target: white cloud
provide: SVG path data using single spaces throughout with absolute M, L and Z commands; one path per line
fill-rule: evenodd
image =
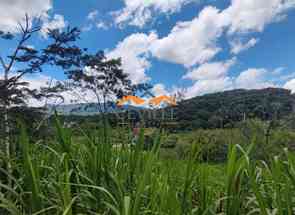
M 295 93 L 295 78 L 293 79 L 292 79 L 286 82 L 283 87 L 287 89 L 291 90 L 292 93 Z
M 228 8 L 223 11 L 223 15 L 226 20 L 230 23 L 229 33 L 242 32 L 242 33 L 252 31 L 258 32 L 262 32 L 267 24 L 278 21 L 282 20 L 282 17 L 285 16 L 285 12 L 289 9 L 295 7 L 295 0 L 232 0 L 231 4 Z
M 97 10 L 93 10 L 95 11 L 91 11 L 87 16 L 87 19 L 89 20 L 93 20 L 92 21 L 97 17 L 98 13 L 98 11 Z
M 160 83 L 156 84 L 155 84 L 152 89 L 152 93 L 156 96 L 164 95 L 168 95 L 168 91 L 166 89 L 164 84 Z
M 60 30 L 66 27 L 67 23 L 65 21 L 63 16 L 58 14 L 55 14 L 52 20 L 48 20 L 48 19 L 43 23 L 42 27 L 41 32 L 40 32 L 43 37 L 46 38 L 48 33 L 48 29 L 58 29 Z
M 98 21 L 96 24 L 96 27 L 99 29 L 107 30 L 109 27 L 106 23 L 102 21 Z
M 113 15 L 115 18 L 115 23 L 119 25 L 119 27 L 122 27 L 123 25 L 124 22 L 125 24 L 128 20 L 128 24 L 133 26 L 142 27 L 146 24 L 146 22 L 152 18 L 152 15 L 150 10 L 145 10 L 144 8 L 140 8 L 135 11 L 137 12 L 133 12 L 128 9 L 129 8 L 125 8 L 121 11 L 120 11 L 113 13 Z M 131 15 L 134 13 L 135 13 L 135 15 Z
M 224 26 L 222 22 L 221 23 L 219 17 L 220 15 L 219 10 L 213 7 L 207 7 L 200 12 L 199 16 L 191 21 L 185 22 L 181 22 L 177 23 L 168 36 L 158 40 L 153 45 L 151 50 L 154 56 L 158 57 L 160 59 L 171 62 L 185 65 L 187 67 L 195 65 L 197 63 L 202 63 L 207 61 L 214 57 L 221 49 L 216 46 L 216 40 L 221 36 Z
M 142 83 L 147 81 L 150 79 L 145 72 L 149 69 L 151 65 L 148 60 L 149 54 L 149 49 L 152 43 L 157 40 L 157 36 L 155 33 L 151 33 L 148 35 L 141 33 L 136 33 L 138 34 L 133 34 L 126 38 L 118 44 L 116 48 L 108 53 L 107 54 L 107 58 L 122 58 L 122 66 L 124 71 L 128 74 L 130 79 L 135 83 Z
M 94 10 L 92 11 L 87 15 L 87 19 L 88 21 L 87 25 L 82 28 L 83 31 L 88 31 L 93 30 L 91 29 L 95 26 L 98 30 L 99 29 L 107 30 L 111 25 L 105 21 L 101 20 L 98 19 L 99 12 L 97 11 L 99 10 Z
M 226 72 L 219 76 L 211 76 L 206 73 L 203 77 L 192 79 L 196 80 L 193 85 L 185 89 L 185 97 L 188 98 L 205 94 L 210 93 L 235 89 L 259 89 L 271 87 L 281 87 L 292 90 L 292 92 L 295 92 L 295 79 L 290 80 L 283 84 L 281 82 L 286 75 L 282 74 L 282 68 L 277 68 L 272 71 L 262 68 L 250 68 L 243 71 L 236 77 L 230 77 Z M 291 75 L 287 75 L 291 77 Z
M 124 0 L 125 7 L 118 11 L 112 12 L 116 24 L 120 25 L 124 25 L 126 24 L 135 26 L 142 27 L 149 21 L 151 20 L 153 16 L 160 13 L 164 13 L 169 14 L 177 12 L 185 5 L 192 2 L 197 2 L 200 0 Z
M 188 98 L 209 93 L 213 93 L 219 91 L 229 90 L 234 88 L 234 82 L 233 78 L 229 77 L 228 74 L 229 69 L 236 63 L 236 59 L 234 58 L 224 62 L 217 62 L 205 63 L 194 69 L 183 76 L 183 78 L 192 80 L 194 81 L 193 85 L 185 89 L 185 97 Z
M 39 74 L 37 75 L 36 75 L 28 77 L 24 77 L 23 80 L 27 82 L 29 82 L 29 88 L 32 89 L 41 89 L 39 88 L 44 87 L 48 85 L 49 85 L 49 83 L 51 79 L 51 77 L 45 75 Z
M 202 65 L 184 77 L 200 80 L 203 73 L 207 73 L 204 75 L 218 76 L 226 70 L 226 65 L 208 62 L 214 58 L 222 49 L 218 44 L 219 38 L 227 32 L 232 37 L 237 36 L 241 38 L 240 32 L 262 31 L 265 27 L 269 23 L 281 20 L 280 17 L 284 16 L 286 11 L 295 6 L 294 0 L 263 0 L 259 1 L 253 0 L 232 0 L 230 5 L 225 9 L 220 11 L 216 8 L 211 6 L 206 6 L 193 20 L 184 22 L 178 22 L 173 28 L 168 35 L 161 38 L 154 37 L 151 42 L 147 43 L 145 39 L 138 40 L 138 34 L 130 35 L 117 47 L 115 52 L 117 57 L 122 56 L 125 70 L 130 74 L 136 74 L 136 81 L 142 80 L 146 81 L 145 70 L 151 66 L 147 59 L 150 52 L 152 56 L 164 61 L 183 65 L 189 69 L 198 65 Z M 240 40 L 235 40 L 230 43 L 232 53 L 237 54 L 254 46 L 260 40 L 253 38 L 244 43 Z M 169 11 L 169 8 L 164 1 L 148 1 L 144 8 L 153 7 L 164 10 Z M 141 0 L 136 1 L 126 0 L 126 8 L 134 8 L 134 12 L 136 8 L 140 8 L 143 3 Z M 130 46 L 131 50 L 135 47 L 141 47 L 141 51 L 132 54 L 129 50 Z M 129 19 L 132 14 L 122 13 L 122 20 Z M 141 34 L 140 38 L 149 38 L 151 35 Z M 174 5 L 176 9 L 176 1 L 172 1 Z M 145 20 L 145 15 L 139 16 Z M 203 72 L 209 68 L 210 72 Z M 216 68 L 221 65 L 221 70 Z M 212 74 L 214 69 L 217 74 Z M 124 53 L 128 53 L 125 58 Z M 198 78 L 194 78 L 195 74 Z
M 190 79 L 195 81 L 200 80 L 214 80 L 222 78 L 226 76 L 230 67 L 231 67 L 235 64 L 236 60 L 235 58 L 232 59 L 225 62 L 219 62 L 207 63 L 203 64 L 197 68 L 192 70 L 192 71 L 183 76 L 184 79 Z
M 240 75 L 236 78 L 235 83 L 235 88 L 252 89 L 260 89 L 270 87 L 275 87 L 276 85 L 270 81 L 268 81 L 270 73 L 270 72 L 265 69 L 250 68 L 240 73 Z
M 205 94 L 209 93 L 213 93 L 215 92 L 228 90 L 233 89 L 233 82 L 231 78 L 229 77 L 224 77 L 222 78 L 221 78 L 213 80 L 200 80 L 195 82 L 192 86 L 187 88 L 185 93 L 185 97 L 188 98 Z
M 196 64 L 205 62 L 209 60 L 219 52 L 220 48 L 216 46 L 216 40 L 221 34 L 223 30 L 223 25 L 220 25 L 220 21 L 219 18 L 220 14 L 218 9 L 211 7 L 206 7 L 200 14 L 198 17 L 189 22 L 181 22 L 177 24 L 167 36 L 160 39 L 158 37 L 154 32 L 148 35 L 141 33 L 132 34 L 119 43 L 116 48 L 109 53 L 109 57 L 122 57 L 123 68 L 130 76 L 132 80 L 136 83 L 144 82 L 150 79 L 145 74 L 146 70 L 150 68 L 150 62 L 147 60 L 151 53 L 153 57 L 174 63 L 182 64 L 188 67 L 193 66 Z M 223 65 L 225 67 L 231 65 Z
M 193 66 L 196 64 L 201 64 L 210 60 L 222 50 L 217 43 L 219 38 L 227 31 L 232 37 L 234 33 L 260 32 L 263 31 L 266 25 L 276 21 L 280 21 L 282 16 L 285 16 L 286 11 L 291 8 L 295 7 L 295 0 L 232 0 L 230 6 L 224 10 L 220 11 L 214 7 L 208 6 L 201 11 L 198 16 L 191 21 L 177 23 L 170 33 L 167 36 L 160 39 L 154 43 L 151 50 L 154 56 L 160 59 L 170 62 L 184 65 L 187 67 Z M 238 41 L 232 42 L 232 52 L 236 54 L 253 46 L 259 41 L 254 38 L 244 44 Z
M 22 78 L 24 79 L 21 80 L 29 83 L 29 89 L 33 90 L 35 89 L 39 90 L 43 87 L 49 86 L 49 84 L 51 80 L 54 81 L 51 77 L 45 75 L 38 74 L 31 76 Z M 26 101 L 29 106 L 39 107 L 44 106 L 46 102 L 43 98 L 43 100 L 38 100 L 30 98 Z
M 56 94 L 63 97 L 63 101 L 61 98 L 57 97 L 53 97 L 51 98 L 38 100 L 31 98 L 27 100 L 27 104 L 30 106 L 36 107 L 40 107 L 45 106 L 45 104 L 59 105 L 62 104 L 84 103 L 98 102 L 97 101 L 96 96 L 92 91 L 79 89 L 78 88 L 76 89 L 72 89 L 68 91 L 60 92 L 62 93 Z M 31 90 L 35 89 L 39 90 L 43 87 L 52 87 L 56 84 L 58 80 L 49 76 L 41 74 L 34 74 L 36 75 L 24 77 L 22 80 L 29 83 L 29 87 Z
M 235 54 L 239 54 L 241 52 L 249 49 L 255 46 L 259 41 L 259 39 L 253 38 L 252 38 L 248 41 L 249 42 L 243 43 L 242 42 L 240 39 L 231 41 L 230 43 L 231 49 L 231 53 Z
M 81 29 L 82 32 L 87 32 L 92 30 L 93 28 L 93 24 L 86 24 L 88 25 L 84 25 Z
M 184 65 L 190 67 L 201 64 L 183 77 L 195 81 L 191 87 L 186 88 L 186 97 L 190 97 L 218 91 L 222 91 L 230 89 L 241 88 L 251 89 L 256 88 L 274 87 L 278 86 L 276 78 L 281 79 L 273 72 L 255 68 L 244 71 L 236 78 L 232 78 L 227 75 L 229 69 L 232 63 L 226 62 L 214 62 L 208 63 L 221 49 L 217 44 L 218 40 L 226 31 L 231 37 L 236 36 L 240 37 L 242 33 L 258 32 L 263 31 L 266 25 L 274 22 L 281 21 L 288 9 L 295 7 L 295 1 L 291 0 L 263 0 L 259 1 L 253 0 L 232 0 L 230 6 L 222 11 L 210 6 L 205 7 L 196 18 L 189 22 L 184 22 L 178 23 L 166 37 L 157 40 L 152 46 L 151 50 L 154 56 L 158 58 L 166 61 Z M 243 44 L 241 40 L 236 40 L 230 43 L 232 53 L 237 54 L 256 45 L 258 39 L 253 38 Z
M 52 1 L 50 0 L 4 0 L 0 1 L 0 29 L 4 31 L 9 31 L 14 33 L 18 31 L 17 27 L 19 22 L 23 22 L 24 21 L 25 13 L 26 15 L 27 13 L 30 18 L 40 18 L 42 19 L 48 17 L 47 13 L 51 8 L 52 10 Z
M 51 20 L 50 15 L 49 17 L 48 13 L 52 8 L 52 0 L 5 0 L 0 2 L 0 30 L 4 31 L 8 31 L 14 33 L 20 32 L 19 23 L 24 25 L 25 19 L 25 15 L 28 15 L 30 24 L 31 26 L 33 19 L 39 19 L 42 23 L 42 28 L 40 32 L 43 37 L 46 37 L 47 31 L 48 28 L 52 28 L 61 29 L 65 27 L 66 23 L 62 15 L 55 14 Z
M 190 21 L 177 23 L 168 35 L 159 39 L 155 33 L 147 34 L 134 34 L 129 36 L 119 43 L 115 49 L 108 53 L 108 57 L 122 57 L 123 69 L 127 72 L 134 83 L 140 83 L 149 80 L 146 71 L 152 66 L 149 61 L 150 53 L 159 59 L 191 67 L 199 66 L 184 77 L 197 81 L 189 89 L 191 95 L 195 95 L 213 91 L 234 88 L 258 88 L 275 85 L 267 76 L 268 72 L 264 69 L 251 69 L 244 71 L 235 79 L 228 77 L 227 72 L 230 66 L 223 62 L 218 62 L 208 63 L 215 55 L 221 51 L 221 47 L 217 44 L 219 38 L 226 32 L 232 36 L 240 35 L 240 33 L 259 32 L 263 31 L 268 24 L 282 20 L 285 16 L 287 11 L 295 6 L 295 0 L 232 0 L 229 6 L 222 11 L 210 6 L 205 7 L 196 18 Z M 52 7 L 52 2 L 49 0 L 16 0 L 10 1 L 0 1 L 0 29 L 14 32 L 17 23 L 23 19 L 26 12 L 32 17 L 41 17 L 45 22 L 44 26 L 63 28 L 65 24 L 63 17 L 60 15 L 55 15 L 53 20 L 49 21 L 48 12 Z M 121 24 L 126 22 L 132 25 L 143 26 L 157 13 L 173 13 L 179 11 L 183 5 L 197 0 L 124 0 L 125 6 L 123 9 L 114 13 L 116 23 Z M 257 43 L 257 39 L 253 38 L 245 43 L 238 40 L 231 42 L 232 53 L 237 54 L 244 50 L 252 47 Z M 88 15 L 89 20 L 93 20 L 97 14 L 96 10 Z M 294 78 L 283 85 L 288 87 L 292 85 Z M 97 27 L 105 27 L 104 23 L 98 22 Z M 161 86 L 157 86 L 159 91 Z

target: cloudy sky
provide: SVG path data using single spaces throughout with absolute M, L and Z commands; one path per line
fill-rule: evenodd
M 43 28 L 53 27 L 62 29 L 67 26 L 76 26 L 83 30 L 79 46 L 87 48 L 91 51 L 104 50 L 108 57 L 122 57 L 123 68 L 130 76 L 131 80 L 135 83 L 149 82 L 155 86 L 153 90 L 156 94 L 171 93 L 181 89 L 189 97 L 237 88 L 256 89 L 268 87 L 283 87 L 295 91 L 295 0 L 74 0 L 0 0 L 0 29 L 17 33 L 16 26 L 26 12 L 32 17 L 41 17 Z M 60 80 L 65 78 L 61 71 L 49 70 L 40 75 L 27 78 L 36 88 L 52 78 Z M 46 31 L 42 30 L 39 35 L 28 44 L 37 48 L 45 44 L 47 39 Z M 0 42 L 1 55 L 7 54 L 12 47 L 12 43 Z

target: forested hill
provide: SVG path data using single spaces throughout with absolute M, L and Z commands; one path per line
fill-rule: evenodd
M 195 97 L 191 99 L 180 102 L 176 110 L 177 120 L 183 124 L 189 124 L 195 128 L 212 128 L 229 126 L 236 122 L 251 118 L 258 118 L 263 120 L 280 119 L 289 115 L 295 110 L 295 95 L 292 95 L 289 90 L 277 88 L 265 88 L 267 89 L 255 90 L 245 90 L 241 89 L 211 94 Z
M 195 97 L 178 103 L 173 112 L 174 118 L 178 125 L 184 129 L 191 128 L 218 128 L 233 127 L 238 122 L 249 119 L 257 118 L 262 120 L 281 119 L 288 117 L 295 111 L 295 96 L 289 90 L 277 88 L 265 88 L 267 89 L 253 90 L 247 90 L 241 89 L 216 93 Z M 71 120 L 78 118 L 87 121 L 94 121 L 98 118 L 93 117 L 100 113 L 94 109 L 84 108 L 89 105 L 78 105 L 67 106 L 69 105 L 59 107 L 58 111 L 63 115 L 69 116 Z M 128 111 L 138 112 L 131 106 L 126 106 L 123 111 L 127 111 L 126 118 L 131 113 Z M 146 122 L 155 121 L 155 119 L 145 118 L 151 114 L 144 114 L 142 116 Z M 111 110 L 112 121 L 117 122 L 116 117 Z M 164 115 L 170 119 L 170 110 Z M 162 114 L 162 110 L 157 110 L 156 112 L 160 111 L 161 113 L 156 114 L 159 118 Z M 140 110 L 147 113 L 151 110 L 145 109 Z

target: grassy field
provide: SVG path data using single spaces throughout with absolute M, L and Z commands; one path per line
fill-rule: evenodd
M 270 160 L 260 160 L 250 155 L 260 150 L 255 138 L 248 145 L 243 147 L 239 144 L 229 143 L 227 148 L 228 152 L 225 162 L 205 162 L 203 147 L 197 139 L 191 143 L 182 157 L 177 159 L 163 155 L 168 149 L 161 149 L 161 144 L 165 138 L 158 132 L 153 139 L 153 146 L 151 150 L 144 150 L 144 131 L 142 130 L 139 139 L 134 147 L 130 147 L 131 137 L 124 131 L 120 134 L 108 129 L 106 135 L 102 129 L 79 138 L 74 137 L 69 129 L 64 129 L 56 119 L 56 136 L 49 142 L 31 142 L 23 126 L 18 143 L 19 150 L 12 161 L 13 171 L 10 175 L 5 169 L 1 169 L 1 179 L 0 214 L 61 214 L 65 215 L 78 214 L 114 214 L 118 215 L 159 214 L 194 214 L 198 215 L 213 214 L 229 214 L 233 215 L 244 214 L 295 214 L 295 199 L 293 194 L 295 190 L 295 156 L 286 149 L 281 148 L 280 156 L 270 156 Z M 114 147 L 113 142 L 120 143 L 120 147 Z M 177 135 L 181 144 L 183 136 Z

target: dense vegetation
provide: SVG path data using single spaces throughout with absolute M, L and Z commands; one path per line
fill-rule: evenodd
M 247 146 L 237 145 L 230 141 L 230 135 L 226 136 L 228 154 L 225 163 L 217 164 L 208 161 L 205 155 L 208 151 L 200 138 L 206 138 L 205 134 L 195 133 L 199 138 L 193 138 L 189 148 L 180 159 L 170 159 L 164 156 L 161 147 L 167 140 L 164 133 L 155 132 L 153 146 L 149 151 L 144 150 L 144 131 L 142 130 L 135 146 L 129 147 L 132 140 L 130 132 L 122 129 L 117 130 L 107 129 L 107 140 L 103 138 L 104 129 L 97 130 L 89 135 L 82 131 L 79 136 L 73 136 L 71 130 L 62 127 L 60 121 L 55 118 L 55 135 L 50 140 L 33 142 L 27 135 L 24 126 L 20 129 L 21 133 L 17 143 L 18 149 L 12 160 L 12 174 L 1 168 L 1 214 L 126 214 L 238 214 L 294 214 L 294 208 L 295 200 L 292 194 L 295 190 L 295 156 L 289 150 L 281 148 L 278 156 L 268 156 L 264 161 L 254 156 L 262 146 L 256 133 L 251 133 L 252 137 Z M 12 186 L 6 185 L 5 180 L 8 176 L 13 181 Z M 236 130 L 229 131 L 239 136 Z M 254 126 L 252 131 L 258 131 Z
M 288 116 L 293 112 L 295 105 L 295 97 L 289 90 L 276 88 L 266 88 L 268 89 L 254 90 L 235 90 L 199 96 L 179 103 L 176 114 L 178 121 L 186 126 L 190 126 L 194 128 L 217 128 L 232 127 L 237 122 L 249 119 L 258 118 L 262 120 L 274 120 L 281 119 Z

